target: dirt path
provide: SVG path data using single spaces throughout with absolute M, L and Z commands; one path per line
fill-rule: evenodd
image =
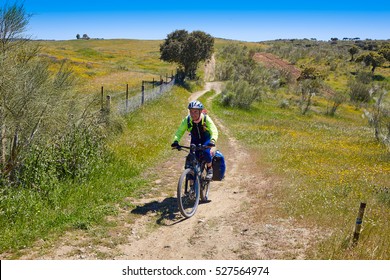
M 278 218 L 273 211 L 275 204 L 274 193 L 277 188 L 278 181 L 274 178 L 264 176 L 261 167 L 255 165 L 258 156 L 241 145 L 221 120 L 211 115 L 221 134 L 217 147 L 225 154 L 227 162 L 226 178 L 220 182 L 212 182 L 210 193 L 211 202 L 199 205 L 196 215 L 189 219 L 183 219 L 178 211 L 175 194 L 177 181 L 182 170 L 185 156 L 184 152 L 172 151 L 172 158 L 157 170 L 151 169 L 145 172 L 145 178 L 156 178 L 147 189 L 143 198 L 138 200 L 129 197 L 127 201 L 135 206 L 127 209 L 118 207 L 119 215 L 106 219 L 113 225 L 109 227 L 98 227 L 87 231 L 79 230 L 69 232 L 54 243 L 38 242 L 37 247 L 23 252 L 21 259 L 304 259 L 307 246 L 314 240 L 315 235 L 306 228 L 297 228 L 293 220 Z M 191 95 L 190 100 L 195 99 L 211 88 L 220 93 L 222 84 L 217 82 L 206 83 L 206 90 Z
M 253 57 L 254 60 L 263 64 L 267 67 L 274 68 L 290 73 L 292 77 L 292 81 L 296 81 L 299 76 L 300 76 L 301 72 L 300 70 L 293 65 L 270 53 L 266 53 L 262 52 L 264 53 L 256 53 Z

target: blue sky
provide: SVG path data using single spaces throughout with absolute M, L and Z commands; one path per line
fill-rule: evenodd
M 244 0 L 238 1 L 211 1 L 197 0 L 189 1 L 121 0 L 108 0 L 104 1 L 94 0 L 80 1 L 70 0 L 65 1 L 45 0 L 25 0 L 24 5 L 26 12 L 32 15 L 27 33 L 34 39 L 51 39 L 62 40 L 75 39 L 77 34 L 87 34 L 91 37 L 110 39 L 117 38 L 140 39 L 165 39 L 167 34 L 177 29 L 185 29 L 189 31 L 201 30 L 215 37 L 248 41 L 259 41 L 283 38 L 316 38 L 320 40 L 328 40 L 332 37 L 342 38 L 346 37 L 351 38 L 358 37 L 362 39 L 390 39 L 390 0 L 369 1 L 352 0 L 326 1 L 286 1 L 282 0 L 274 1 L 250 1 Z M 7 1 L 13 4 L 12 0 Z

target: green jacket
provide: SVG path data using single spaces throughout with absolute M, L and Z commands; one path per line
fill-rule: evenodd
M 205 137 L 206 137 L 215 142 L 217 141 L 218 137 L 218 132 L 217 128 L 212 120 L 209 116 L 202 113 L 201 116 L 202 120 L 201 121 L 202 126 L 204 129 Z M 195 125 L 193 121 L 189 115 L 183 119 L 179 127 L 176 132 L 174 137 L 174 141 L 180 142 L 181 139 L 185 132 L 187 131 L 191 132 L 191 136 L 193 137 L 195 133 L 196 132 L 193 133 L 192 129 Z

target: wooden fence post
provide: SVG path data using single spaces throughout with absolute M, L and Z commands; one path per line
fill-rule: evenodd
M 145 104 L 144 103 L 144 81 L 142 81 L 142 92 L 141 101 L 141 105 Z
M 127 83 L 126 85 L 126 113 L 128 111 L 129 103 L 129 87 Z
M 362 202 L 361 201 L 358 215 L 356 221 L 354 234 L 353 237 L 353 245 L 356 245 L 359 239 L 361 227 L 363 219 L 364 212 L 366 207 L 366 203 Z
M 105 109 L 104 108 L 104 88 L 102 84 L 101 89 L 101 110 Z

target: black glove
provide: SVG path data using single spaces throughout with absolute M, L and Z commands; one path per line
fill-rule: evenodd
M 177 148 L 179 145 L 177 141 L 174 141 L 171 145 L 172 148 Z
M 215 143 L 214 140 L 211 140 L 208 144 L 209 147 L 215 147 Z

